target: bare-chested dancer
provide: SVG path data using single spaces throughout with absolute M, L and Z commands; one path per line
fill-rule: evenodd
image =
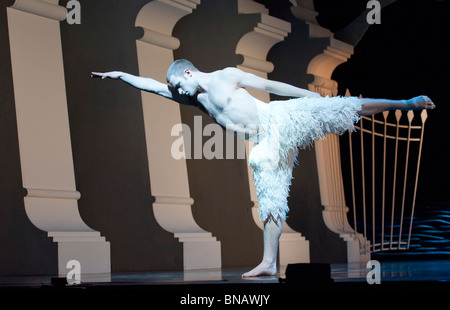
M 348 130 L 354 130 L 353 124 L 363 115 L 371 115 L 387 110 L 399 109 L 403 110 L 432 109 L 436 106 L 427 96 L 420 96 L 405 100 L 371 99 L 352 97 L 322 97 L 316 93 L 287 84 L 262 78 L 235 68 L 227 68 L 209 73 L 201 72 L 186 60 L 177 60 L 170 67 L 167 73 L 167 81 L 170 85 L 164 84 L 150 78 L 141 77 L 122 72 L 92 73 L 92 77 L 119 79 L 139 89 L 160 95 L 182 104 L 194 105 L 205 111 L 219 124 L 227 129 L 245 135 L 248 140 L 257 142 L 250 153 L 249 163 L 252 167 L 257 192 L 260 216 L 264 224 L 263 238 L 264 250 L 262 262 L 242 277 L 249 277 L 275 275 L 277 271 L 276 260 L 279 240 L 282 230 L 282 222 L 288 210 L 287 198 L 292 177 L 292 169 L 297 149 L 309 145 L 316 139 L 328 133 L 342 133 Z M 265 103 L 258 100 L 248 93 L 245 88 L 251 88 L 282 96 L 296 98 L 290 100 Z

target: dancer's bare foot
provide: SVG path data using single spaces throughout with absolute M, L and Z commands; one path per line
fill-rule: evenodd
M 246 278 L 264 276 L 272 276 L 276 275 L 277 269 L 276 264 L 267 263 L 263 261 L 260 264 L 250 271 L 242 275 L 242 278 Z
M 416 110 L 425 109 L 434 109 L 436 106 L 428 96 L 417 96 L 406 101 L 406 105 L 413 109 L 418 109 Z

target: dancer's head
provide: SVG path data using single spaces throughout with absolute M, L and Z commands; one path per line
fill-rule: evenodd
M 168 82 L 170 83 L 170 78 L 172 75 L 177 76 L 179 77 L 184 75 L 186 70 L 193 72 L 198 71 L 196 72 L 200 71 L 188 60 L 184 59 L 178 59 L 172 63 L 167 72 L 167 76 L 166 77 Z
M 172 63 L 167 72 L 166 78 L 168 83 L 173 87 L 179 89 L 181 94 L 185 94 L 191 96 L 195 95 L 197 91 L 198 86 L 195 79 L 191 79 L 192 77 L 192 72 L 196 72 L 200 71 L 189 61 L 184 59 L 178 59 Z

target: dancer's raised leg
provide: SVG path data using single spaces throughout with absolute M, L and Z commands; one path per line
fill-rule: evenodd
M 435 105 L 428 96 L 418 96 L 407 100 L 398 100 L 380 99 L 376 99 L 366 98 L 360 99 L 362 102 L 362 110 L 357 114 L 367 116 L 379 113 L 388 110 L 396 110 L 394 109 L 406 110 L 434 109 Z
M 263 237 L 264 241 L 264 250 L 262 262 L 256 267 L 250 271 L 242 275 L 243 278 L 251 277 L 264 276 L 271 276 L 276 274 L 277 270 L 277 256 L 279 240 L 280 236 L 282 232 L 282 221 L 280 217 L 275 219 L 273 216 L 269 216 L 265 222 L 264 225 Z

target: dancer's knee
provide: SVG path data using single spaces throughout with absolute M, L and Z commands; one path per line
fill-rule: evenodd
M 282 223 L 282 219 L 280 215 L 278 215 L 274 216 L 271 212 L 264 221 L 264 223 L 265 225 L 272 222 L 276 224 L 277 226 Z

